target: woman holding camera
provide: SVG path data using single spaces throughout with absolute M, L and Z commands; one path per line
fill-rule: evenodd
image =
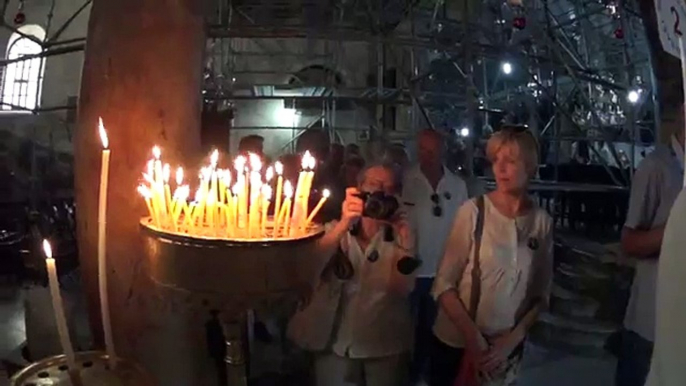
M 289 336 L 298 346 L 315 353 L 315 369 L 317 385 L 324 386 L 353 385 L 376 386 L 399 386 L 405 384 L 413 331 L 408 298 L 416 279 L 405 263 L 414 261 L 414 238 L 402 210 L 398 210 L 398 202 L 393 197 L 396 192 L 393 171 L 385 166 L 372 166 L 361 173 L 357 188 L 347 188 L 340 220 L 329 223 L 317 249 L 318 275 L 314 289 L 293 318 L 289 327 Z
M 487 143 L 487 155 L 491 162 L 496 182 L 496 190 L 467 202 L 458 210 L 434 284 L 433 293 L 440 306 L 434 329 L 435 341 L 431 361 L 432 371 L 431 386 L 511 385 L 516 381 L 518 366 L 522 355 L 524 338 L 543 308 L 547 306 L 551 285 L 553 257 L 553 224 L 550 216 L 529 198 L 526 188 L 536 171 L 538 163 L 538 146 L 535 137 L 524 127 L 506 127 L 493 135 Z

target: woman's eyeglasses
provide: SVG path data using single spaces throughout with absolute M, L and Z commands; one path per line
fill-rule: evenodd
M 437 193 L 433 193 L 430 198 L 434 205 L 432 212 L 435 217 L 441 217 L 443 213 L 442 207 L 440 205 L 440 197 Z

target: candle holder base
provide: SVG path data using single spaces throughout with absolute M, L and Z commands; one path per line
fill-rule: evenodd
M 76 359 L 77 369 L 68 369 L 65 355 L 49 357 L 28 366 L 13 376 L 10 385 L 15 386 L 35 386 L 42 385 L 65 386 L 152 386 L 157 384 L 153 378 L 138 365 L 125 359 L 118 359 L 115 370 L 109 369 L 107 353 L 98 351 L 76 352 Z

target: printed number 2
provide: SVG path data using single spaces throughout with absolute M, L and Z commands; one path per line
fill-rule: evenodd
M 675 16 L 674 27 L 674 31 L 676 35 L 681 36 L 682 36 L 682 32 L 680 30 L 680 19 L 679 14 L 674 6 L 670 6 L 670 12 Z

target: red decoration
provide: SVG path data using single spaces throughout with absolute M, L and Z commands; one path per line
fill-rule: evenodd
M 515 17 L 513 20 L 513 27 L 518 29 L 521 30 L 525 28 L 527 23 L 527 21 L 525 17 L 520 17 L 522 16 L 518 17 Z
M 26 15 L 22 12 L 21 11 L 17 13 L 14 18 L 14 23 L 18 25 L 23 24 L 26 20 Z
M 624 37 L 624 33 L 622 28 L 620 27 L 615 30 L 614 33 L 615 38 L 619 39 L 623 39 Z

